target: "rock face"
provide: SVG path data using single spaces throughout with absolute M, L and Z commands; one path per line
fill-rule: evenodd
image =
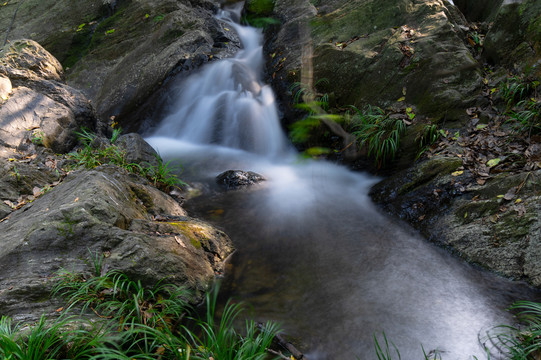
M 47 147 L 58 153 L 65 153 L 72 149 L 76 142 L 76 137 L 74 132 L 82 127 L 92 129 L 96 127 L 96 119 L 92 108 L 88 101 L 82 93 L 66 85 L 63 81 L 63 70 L 59 62 L 49 53 L 33 40 L 19 40 L 11 43 L 2 50 L 0 57 L 0 76 L 8 80 L 12 88 L 4 81 L 5 86 L 3 103 L 0 107 L 0 144 L 14 148 L 23 147 L 28 143 L 37 139 Z
M 34 321 L 43 314 L 53 314 L 62 304 L 49 297 L 55 274 L 61 268 L 77 272 L 88 272 L 90 256 L 104 256 L 106 268 L 119 270 L 146 285 L 152 285 L 165 277 L 175 284 L 187 285 L 202 295 L 217 273 L 221 272 L 224 260 L 232 251 L 231 241 L 224 233 L 203 222 L 188 217 L 177 201 L 149 184 L 147 180 L 112 165 L 104 165 L 93 170 L 68 171 L 71 160 L 63 153 L 72 150 L 77 140 L 73 131 L 85 126 L 92 129 L 97 121 L 92 107 L 83 94 L 63 83 L 63 72 L 60 63 L 33 40 L 12 41 L 0 54 L 1 97 L 0 106 L 0 314 L 13 317 L 17 321 Z M 136 133 L 118 137 L 116 145 L 125 152 L 127 162 L 153 165 L 158 161 L 154 150 Z M 111 146 L 109 140 L 97 136 L 95 146 Z
M 175 200 L 136 177 L 127 175 L 114 166 L 106 166 L 99 169 L 72 173 L 59 185 L 12 215 L 1 223 L 0 248 L 0 313 L 15 316 L 23 320 L 35 315 L 52 303 L 48 299 L 51 283 L 51 278 L 58 269 L 65 268 L 71 271 L 86 271 L 89 252 L 106 255 L 105 263 L 112 269 L 118 269 L 148 285 L 153 284 L 165 277 L 177 284 L 188 284 L 202 293 L 221 267 L 222 263 L 232 250 L 229 238 L 223 233 L 202 222 L 187 217 L 185 212 Z
M 74 4 L 53 0 L 26 0 L 19 8 L 7 39 L 30 38 L 39 42 L 63 63 L 69 69 L 67 78 L 70 85 L 80 89 L 92 101 L 100 119 L 107 120 L 112 116 L 127 130 L 137 130 L 137 125 L 132 124 L 133 119 L 127 119 L 125 115 L 134 111 L 172 74 L 193 69 L 210 60 L 229 54 L 239 47 L 239 43 L 233 31 L 225 30 L 223 25 L 213 17 L 219 6 L 219 0 L 196 0 L 188 1 L 166 0 L 128 0 L 109 2 L 98 0 L 81 0 Z M 2 10 L 0 17 L 0 29 L 7 29 L 19 4 L 10 1 Z
M 270 46 L 276 55 L 272 63 L 274 75 L 278 87 L 285 88 L 295 81 L 319 83 L 316 87 L 320 93 L 327 93 L 339 106 L 375 104 L 387 106 L 399 103 L 399 99 L 416 106 L 421 113 L 439 119 L 456 120 L 462 118 L 464 109 L 476 102 L 480 89 L 480 68 L 465 42 L 467 27 L 464 19 L 458 10 L 447 2 L 422 0 L 410 1 L 351 1 L 339 0 L 328 2 L 310 2 L 306 0 L 287 1 L 277 0 L 274 11 L 283 24 Z M 325 78 L 329 82 L 320 82 Z
M 529 67 L 534 75 L 541 77 L 541 7 L 540 1 L 530 0 L 516 2 L 504 1 L 499 10 L 494 20 L 494 24 L 487 33 L 485 43 L 483 55 L 490 62 L 503 65 L 509 68 L 524 71 L 525 66 Z
M 388 212 L 405 220 L 420 230 L 429 239 L 451 249 L 467 260 L 514 279 L 523 279 L 538 287 L 541 287 L 541 274 L 539 263 L 541 248 L 541 197 L 539 190 L 541 183 L 541 170 L 514 175 L 502 174 L 490 179 L 482 186 L 476 183 L 471 172 L 467 170 L 456 171 L 462 166 L 462 160 L 456 157 L 436 156 L 379 183 L 371 191 L 372 197 Z

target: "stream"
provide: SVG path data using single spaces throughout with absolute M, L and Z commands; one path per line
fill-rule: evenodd
M 375 359 L 374 334 L 383 342 L 382 332 L 399 348 L 402 359 L 422 359 L 424 351 L 439 350 L 444 360 L 486 358 L 481 344 L 487 331 L 494 325 L 512 322 L 512 316 L 505 310 L 514 300 L 539 300 L 539 293 L 522 284 L 503 279 L 468 264 L 428 242 L 406 225 L 381 213 L 366 194 L 379 179 L 367 174 L 352 172 L 341 166 L 328 162 L 302 159 L 291 146 L 282 130 L 273 91 L 259 79 L 263 68 L 262 35 L 258 30 L 236 24 L 241 5 L 237 4 L 218 15 L 223 24 L 236 30 L 244 46 L 235 57 L 213 62 L 181 82 L 174 90 L 176 101 L 170 105 L 169 113 L 146 139 L 166 159 L 183 165 L 182 179 L 196 185 L 200 194 L 184 204 L 189 213 L 206 219 L 225 231 L 232 239 L 237 250 L 230 260 L 221 290 L 224 294 L 248 303 L 250 315 L 259 321 L 273 320 L 279 322 L 286 333 L 294 338 L 310 360 L 327 359 Z M 249 170 L 263 175 L 267 180 L 246 189 L 225 191 L 217 185 L 214 177 L 229 169 Z

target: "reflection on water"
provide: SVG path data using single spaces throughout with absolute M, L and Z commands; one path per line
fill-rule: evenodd
M 311 359 L 375 359 L 373 336 L 384 331 L 400 350 L 403 359 L 422 359 L 421 343 L 427 351 L 439 349 L 446 360 L 467 359 L 474 355 L 484 359 L 477 335 L 494 325 L 512 321 L 504 309 L 517 299 L 534 299 L 539 295 L 528 288 L 494 276 L 464 263 L 422 239 L 408 227 L 379 213 L 366 195 L 377 178 L 352 172 L 330 163 L 298 160 L 281 130 L 272 92 L 259 81 L 259 69 L 262 65 L 260 32 L 232 23 L 231 18 L 238 18 L 238 7 L 236 15 L 221 14 L 221 20 L 237 30 L 245 47 L 236 57 L 211 64 L 180 87 L 178 100 L 149 141 L 166 160 L 180 161 L 184 166 L 183 180 L 202 183 L 203 195 L 187 202 L 188 210 L 213 222 L 231 236 L 237 249 L 226 277 L 226 293 L 250 304 L 255 319 L 280 321 L 288 334 L 298 338 Z M 218 189 L 214 179 L 217 174 L 230 169 L 251 170 L 264 175 L 267 180 L 247 190 L 225 192 Z

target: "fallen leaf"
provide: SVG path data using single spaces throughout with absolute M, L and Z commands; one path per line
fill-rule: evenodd
M 516 195 L 516 188 L 514 187 L 512 188 L 510 188 L 504 196 L 503 198 L 508 201 L 513 199 Z
M 186 248 L 186 245 L 182 242 L 183 241 L 179 239 L 178 236 L 175 236 L 175 239 L 178 244 L 183 247 Z
M 61 307 L 57 309 L 56 308 L 56 312 L 60 312 L 64 310 L 63 309 L 65 308 Z
M 496 159 L 492 159 L 487 162 L 486 165 L 492 168 L 493 167 L 499 164 L 501 160 L 500 158 L 494 158 Z
M 522 200 L 523 199 L 519 198 L 515 200 L 515 204 L 518 204 L 522 202 Z
M 400 102 L 405 101 L 405 97 L 403 96 L 402 98 L 401 96 L 398 100 L 397 98 L 397 102 Z
M 486 181 L 486 179 L 477 179 L 478 186 L 479 185 L 485 185 Z
M 451 174 L 453 176 L 458 176 L 463 174 L 465 172 L 461 170 L 462 171 L 456 171 Z
M 36 197 L 37 197 L 42 194 L 40 193 L 42 192 L 40 188 L 38 187 L 34 187 L 32 191 L 33 192 L 33 196 Z
M 75 198 L 74 202 L 78 202 L 79 200 L 78 196 L 77 198 Z

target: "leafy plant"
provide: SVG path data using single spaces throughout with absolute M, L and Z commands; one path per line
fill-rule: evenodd
M 517 104 L 516 109 L 509 112 L 509 120 L 506 121 L 511 124 L 516 133 L 527 133 L 529 138 L 533 134 L 541 133 L 541 101 L 536 101 L 534 98 L 521 101 Z
M 520 301 L 513 304 L 509 309 L 513 311 L 517 311 L 517 316 L 518 324 L 514 326 L 502 325 L 496 327 L 490 331 L 487 335 L 486 341 L 489 342 L 508 359 L 513 360 L 525 360 L 536 359 L 541 356 L 541 304 L 529 301 Z
M 36 130 L 32 132 L 31 138 L 31 142 L 35 145 L 43 145 L 44 134 L 43 131 L 39 130 Z
M 172 187 L 185 186 L 188 185 L 177 177 L 176 173 L 181 172 L 181 166 L 170 166 L 171 160 L 164 163 L 162 158 L 158 154 L 156 157 L 157 163 L 154 165 L 146 162 L 146 167 L 145 172 L 146 176 L 155 186 L 163 188 Z
M 379 360 L 392 360 L 393 358 L 392 353 L 394 352 L 399 360 L 401 359 L 400 353 L 397 347 L 391 341 L 390 345 L 386 335 L 383 331 L 383 340 L 384 340 L 383 344 L 380 344 L 375 334 L 374 335 L 374 344 L 376 355 Z M 392 345 L 393 351 L 390 350 Z
M 513 107 L 513 105 L 521 101 L 526 99 L 539 85 L 539 81 L 530 79 L 526 76 L 521 76 L 515 75 L 515 76 L 508 78 L 500 84 L 499 88 L 502 97 L 507 104 L 508 110 Z
M 322 78 L 315 83 L 313 87 L 307 85 L 300 82 L 295 82 L 289 87 L 289 91 L 293 94 L 293 100 L 294 104 L 298 105 L 307 99 L 309 99 L 308 104 L 320 106 L 323 110 L 328 110 L 329 100 L 328 94 L 323 94 L 317 93 L 314 89 L 320 84 L 324 83 L 328 84 L 329 80 L 325 78 Z M 314 104 L 311 104 L 313 100 Z
M 385 166 L 388 161 L 394 159 L 398 151 L 401 135 L 406 131 L 406 125 L 403 120 L 390 118 L 381 108 L 377 107 L 367 106 L 364 110 L 360 110 L 352 106 L 356 113 L 352 120 L 353 124 L 352 126 L 354 130 L 352 133 L 356 138 L 357 144 L 361 147 L 366 146 L 368 150 L 368 156 L 373 156 L 378 168 Z
M 109 145 L 95 144 L 96 135 L 85 129 L 76 133 L 82 145 L 80 149 L 67 155 L 75 161 L 75 167 L 83 167 L 88 169 L 92 169 L 103 164 L 112 164 L 120 167 L 131 173 L 139 174 L 147 178 L 157 187 L 164 189 L 171 187 L 179 187 L 187 185 L 178 178 L 175 173 L 180 172 L 180 168 L 170 166 L 170 161 L 164 163 L 160 155 L 156 156 L 156 164 L 145 163 L 141 164 L 135 163 L 129 163 L 126 159 L 126 152 L 122 149 L 115 145 L 115 143 L 122 131 L 120 128 L 114 128 L 112 136 Z

